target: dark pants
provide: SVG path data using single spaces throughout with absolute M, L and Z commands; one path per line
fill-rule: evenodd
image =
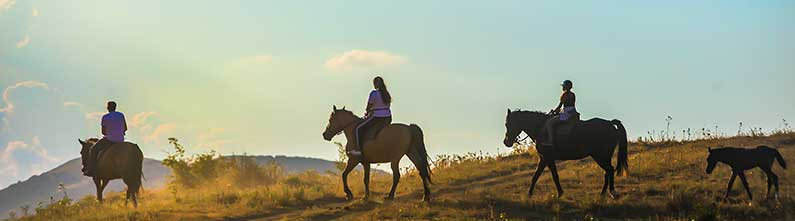
M 378 132 L 382 129 L 391 124 L 393 118 L 389 117 L 368 117 L 358 124 L 356 128 L 356 137 L 357 141 L 356 146 L 360 151 L 363 150 L 361 145 L 365 139 L 370 139 L 375 138 Z
M 90 151 L 90 158 L 87 163 L 88 165 L 88 170 L 87 174 L 89 175 L 93 175 L 97 169 L 96 166 L 98 163 L 98 154 L 110 147 L 117 142 L 114 142 L 109 140 L 105 138 L 103 138 L 93 145 Z

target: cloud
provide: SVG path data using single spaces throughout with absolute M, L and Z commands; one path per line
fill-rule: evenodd
M 246 64 L 251 64 L 268 63 L 272 61 L 273 59 L 274 58 L 270 55 L 257 55 L 255 56 L 245 57 L 241 59 L 241 63 Z
M 88 120 L 92 120 L 99 121 L 101 118 L 105 113 L 103 112 L 90 112 L 85 114 L 85 118 Z
M 0 0 L 0 10 L 7 10 L 15 4 L 15 0 Z
M 391 54 L 387 52 L 383 51 L 352 50 L 332 58 L 326 62 L 325 67 L 332 71 L 350 71 L 360 69 L 370 70 L 383 67 L 402 64 L 406 63 L 408 59 L 403 56 Z
M 174 131 L 176 127 L 176 123 L 164 123 L 166 124 L 161 124 L 154 129 L 150 134 L 143 137 L 145 143 L 151 143 L 153 142 L 160 143 L 161 136 Z
M 10 97 L 10 93 L 14 90 L 21 87 L 28 88 L 40 88 L 45 90 L 49 90 L 49 88 L 47 84 L 41 82 L 33 81 L 22 81 L 24 82 L 19 82 L 14 85 L 10 86 L 6 88 L 5 89 L 3 93 L 3 101 L 5 102 L 5 106 L 4 108 L 0 108 L 0 112 L 10 113 L 13 112 L 14 106 L 9 97 Z
M 134 128 L 139 127 L 144 125 L 144 124 L 147 120 L 149 118 L 152 116 L 158 114 L 155 112 L 150 112 L 143 112 L 135 114 L 132 119 L 129 123 L 130 128 Z
M 29 45 L 30 43 L 30 39 L 29 35 L 26 34 L 24 38 L 16 43 L 16 47 L 19 48 L 23 48 Z
M 21 179 L 20 174 L 36 174 L 44 172 L 55 163 L 59 162 L 58 158 L 49 155 L 48 151 L 42 147 L 38 136 L 34 136 L 31 140 L 31 144 L 18 140 L 10 141 L 0 153 L 0 169 L 0 176 L 6 177 L 10 177 L 13 179 Z M 22 159 L 30 162 L 19 162 L 18 159 Z M 17 156 L 19 155 L 24 155 L 27 160 Z
M 77 102 L 69 101 L 67 101 L 63 103 L 63 106 L 66 107 L 82 107 L 83 105 Z

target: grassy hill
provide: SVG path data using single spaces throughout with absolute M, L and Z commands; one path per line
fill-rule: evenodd
M 23 214 L 21 207 L 29 206 L 29 214 L 33 212 L 40 202 L 46 205 L 55 200 L 61 199 L 65 193 L 70 197 L 79 199 L 96 193 L 95 187 L 90 178 L 81 174 L 82 162 L 78 158 L 69 161 L 51 170 L 0 190 L 0 219 L 8 218 L 9 211 L 13 211 L 17 214 Z M 321 172 L 336 169 L 335 162 L 314 158 L 279 156 L 258 156 L 222 156 L 228 158 L 249 158 L 258 164 L 265 165 L 275 162 L 287 173 L 298 173 L 309 170 Z M 143 163 L 143 171 L 145 175 L 144 186 L 146 190 L 156 190 L 165 188 L 172 174 L 171 169 L 163 165 L 161 161 L 147 158 Z M 123 191 L 126 187 L 121 180 L 114 180 L 106 187 L 106 192 L 116 192 Z M 59 184 L 64 184 L 63 190 L 58 188 Z
M 707 147 L 730 146 L 750 147 L 763 144 L 776 147 L 788 161 L 795 162 L 795 133 L 788 132 L 767 136 L 742 136 L 727 138 L 708 138 L 691 141 L 635 142 L 630 145 L 629 176 L 616 179 L 616 188 L 621 195 L 619 199 L 600 198 L 599 193 L 604 173 L 589 159 L 558 163 L 562 185 L 566 193 L 562 198 L 556 198 L 554 186 L 547 170 L 541 177 L 534 196 L 529 199 L 526 194 L 537 159 L 534 150 L 518 150 L 511 154 L 492 156 L 473 154 L 458 156 L 441 156 L 435 159 L 433 194 L 433 203 L 420 203 L 421 183 L 415 172 L 410 171 L 402 177 L 396 200 L 384 201 L 379 198 L 388 192 L 392 177 L 383 173 L 375 175 L 371 182 L 372 198 L 367 201 L 345 201 L 338 174 L 309 172 L 285 176 L 271 183 L 245 188 L 236 188 L 229 185 L 217 185 L 176 193 L 166 190 L 148 191 L 143 195 L 142 206 L 136 209 L 124 207 L 118 193 L 112 195 L 111 200 L 100 206 L 89 197 L 77 202 L 66 202 L 42 209 L 39 215 L 25 217 L 21 220 L 305 220 L 451 220 L 480 219 L 504 220 L 526 219 L 671 220 L 795 220 L 795 173 L 792 168 L 785 170 L 776 165 L 773 170 L 780 176 L 781 196 L 778 200 L 764 199 L 766 177 L 758 168 L 747 172 L 755 199 L 749 202 L 738 181 L 728 202 L 719 202 L 730 175 L 728 166 L 720 164 L 710 176 L 705 173 Z M 362 197 L 361 172 L 352 172 L 349 182 L 357 197 Z

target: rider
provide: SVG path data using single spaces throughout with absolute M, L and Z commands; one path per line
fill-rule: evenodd
M 86 173 L 87 176 L 91 176 L 96 172 L 97 156 L 102 150 L 111 146 L 115 143 L 124 142 L 125 138 L 124 138 L 127 127 L 126 121 L 123 113 L 116 111 L 117 104 L 113 101 L 108 101 L 107 106 L 108 113 L 103 116 L 101 122 L 101 131 L 104 137 L 97 142 L 90 150 L 90 159 L 87 164 L 88 165 Z
M 556 108 L 550 111 L 550 114 L 559 114 L 559 116 L 550 118 L 546 123 L 546 130 L 548 134 L 548 138 L 544 144 L 546 145 L 553 146 L 555 145 L 555 129 L 557 125 L 563 122 L 570 120 L 571 118 L 575 118 L 578 114 L 575 107 L 575 102 L 576 98 L 574 93 L 571 90 L 573 86 L 573 82 L 569 80 L 566 80 L 561 84 L 563 92 L 560 98 L 560 102 Z
M 379 130 L 391 124 L 392 118 L 390 107 L 392 99 L 390 94 L 388 91 L 383 79 L 379 75 L 373 79 L 373 84 L 375 89 L 370 92 L 366 108 L 365 119 L 360 122 L 356 127 L 355 133 L 356 139 L 356 145 L 353 149 L 349 151 L 349 155 L 362 155 L 362 133 L 366 133 L 368 130 L 375 131 Z

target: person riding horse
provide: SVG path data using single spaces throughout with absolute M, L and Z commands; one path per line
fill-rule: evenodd
M 546 141 L 541 144 L 551 146 L 555 146 L 556 142 L 555 139 L 556 131 L 556 127 L 561 124 L 566 122 L 575 121 L 579 120 L 579 114 L 576 110 L 575 106 L 576 96 L 571 90 L 573 87 L 573 82 L 569 80 L 566 80 L 561 84 L 563 92 L 560 98 L 559 103 L 556 108 L 550 110 L 549 115 L 558 115 L 558 116 L 550 118 L 546 123 L 545 129 L 548 135 Z
M 116 111 L 117 104 L 113 101 L 108 101 L 107 106 L 108 113 L 103 116 L 101 122 L 101 132 L 104 137 L 94 144 L 90 151 L 90 158 L 87 162 L 87 167 L 84 173 L 87 176 L 93 176 L 97 168 L 96 162 L 99 153 L 109 147 L 115 144 L 124 142 L 125 138 L 124 138 L 127 127 L 126 121 L 123 113 Z
M 355 147 L 350 149 L 348 154 L 354 156 L 361 156 L 363 151 L 362 143 L 365 138 L 372 138 L 383 128 L 391 124 L 392 120 L 392 116 L 390 108 L 391 102 L 391 96 L 387 89 L 383 79 L 379 76 L 376 76 L 373 80 L 374 89 L 369 93 L 366 109 L 365 119 L 360 122 L 356 127 L 355 132 L 356 140 Z

